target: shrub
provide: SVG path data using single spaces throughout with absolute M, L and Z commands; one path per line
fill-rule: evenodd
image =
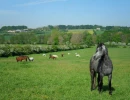
M 104 44 L 108 47 L 118 47 L 118 44 L 115 42 L 107 42 Z
M 86 45 L 71 45 L 73 44 L 65 45 L 53 45 L 51 46 L 49 45 L 46 47 L 39 45 L 8 45 L 2 44 L 4 45 L 0 45 L 0 57 L 16 56 L 19 55 L 26 55 L 34 53 L 45 53 L 52 52 L 63 51 L 70 50 L 81 49 L 89 47 Z

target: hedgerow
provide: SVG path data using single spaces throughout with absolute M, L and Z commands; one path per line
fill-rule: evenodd
M 50 45 L 46 46 L 38 45 L 15 45 L 7 44 L 4 44 L 0 45 L 0 57 L 5 57 L 14 56 L 23 55 L 36 54 L 41 53 L 56 52 L 61 51 L 72 50 L 79 49 L 83 49 L 89 47 L 86 45 Z

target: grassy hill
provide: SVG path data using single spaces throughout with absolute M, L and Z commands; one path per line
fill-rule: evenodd
M 76 34 L 82 33 L 86 31 L 90 33 L 91 34 L 93 34 L 95 30 L 96 34 L 101 34 L 105 31 L 99 30 L 87 29 L 71 29 L 67 31 L 69 32 L 67 33 L 71 33 Z

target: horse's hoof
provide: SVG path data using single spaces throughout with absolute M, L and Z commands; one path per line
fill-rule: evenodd
M 109 92 L 109 95 L 112 95 L 112 92 Z
M 91 88 L 91 91 L 97 89 L 95 88 Z
M 99 94 L 101 94 L 101 91 L 99 91 Z
M 102 91 L 102 89 L 98 89 L 99 93 L 100 95 Z

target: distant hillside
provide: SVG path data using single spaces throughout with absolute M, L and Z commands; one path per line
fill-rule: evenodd
M 94 31 L 97 35 L 100 34 L 101 34 L 105 31 L 100 30 L 96 30 L 95 28 L 95 30 L 91 29 L 69 29 L 68 32 L 69 33 L 77 34 L 82 33 L 86 31 L 91 34 L 94 34 Z

